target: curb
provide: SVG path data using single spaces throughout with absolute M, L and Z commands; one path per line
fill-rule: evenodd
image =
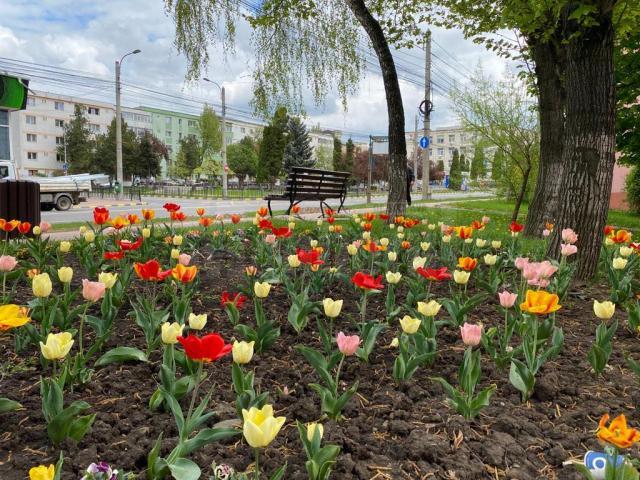
M 77 205 L 72 208 L 76 210 L 87 209 L 92 209 L 96 207 L 115 207 L 138 206 L 143 206 L 149 204 L 146 202 L 133 202 L 129 203 L 122 203 L 106 204 L 98 203 L 100 204 L 84 205 Z

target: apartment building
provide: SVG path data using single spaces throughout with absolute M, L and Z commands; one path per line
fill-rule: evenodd
M 441 161 L 443 162 L 445 174 L 449 172 L 450 167 L 454 152 L 457 149 L 460 155 L 464 154 L 466 158 L 472 158 L 478 138 L 477 134 L 469 132 L 461 126 L 449 126 L 445 127 L 434 128 L 430 131 L 429 156 L 430 160 L 437 165 Z M 415 132 L 407 132 L 405 135 L 407 143 L 407 154 L 410 164 L 412 164 L 417 154 L 422 156 L 422 151 L 419 146 L 419 142 L 423 132 L 420 129 L 416 138 Z

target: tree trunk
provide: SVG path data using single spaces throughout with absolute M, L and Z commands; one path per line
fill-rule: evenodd
M 389 162 L 389 192 L 387 204 L 387 213 L 392 221 L 395 216 L 404 215 L 406 207 L 406 170 L 407 166 L 404 111 L 395 63 L 382 29 L 379 23 L 370 13 L 363 0 L 345 0 L 358 21 L 367 33 L 378 58 L 382 74 L 386 97 L 389 125 L 388 130 Z
M 524 234 L 528 236 L 535 236 L 540 237 L 547 221 L 554 224 L 559 206 L 558 201 L 560 172 L 562 168 L 562 158 L 566 95 L 563 82 L 565 63 L 563 47 L 560 42 L 562 38 L 553 38 L 545 43 L 535 42 L 530 42 L 534 62 L 538 94 L 538 103 L 540 127 L 540 148 L 539 171 L 533 198 L 529 208 L 525 224 Z
M 516 223 L 518 216 L 527 188 L 528 181 L 532 168 L 530 161 L 527 169 L 523 173 L 523 179 L 521 187 L 515 202 L 514 209 L 512 213 L 511 221 Z
M 577 37 L 567 47 L 567 73 L 566 77 L 567 111 L 562 160 L 563 166 L 560 179 L 559 208 L 556 220 L 556 227 L 549 246 L 548 254 L 557 258 L 561 242 L 560 231 L 564 228 L 573 228 L 579 236 L 577 259 L 577 278 L 588 279 L 596 272 L 603 236 L 602 232 L 607 218 L 615 157 L 615 88 L 613 58 L 614 32 L 612 21 L 612 5 L 602 1 L 598 6 L 600 10 L 597 26 L 582 28 Z M 567 22 L 568 30 L 576 27 L 572 22 Z

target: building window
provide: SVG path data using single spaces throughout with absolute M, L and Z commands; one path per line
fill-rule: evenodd
M 92 106 L 88 107 L 88 113 L 92 115 L 99 115 L 100 113 L 100 109 L 97 107 L 90 107 Z
M 442 156 L 444 155 L 444 148 L 438 148 L 437 153 L 437 155 L 441 157 Z
M 461 134 L 461 143 L 465 143 L 467 140 L 467 138 L 466 134 Z
M 182 120 L 180 117 L 178 120 L 178 125 L 181 126 L 182 124 Z
M 35 134 L 29 134 L 29 132 L 26 136 L 27 140 L 27 142 L 37 142 L 37 135 Z
M 197 126 L 197 122 L 193 120 L 189 120 L 188 123 L 188 127 L 195 127 Z
M 172 137 L 172 131 L 170 130 L 166 130 L 166 137 Z
M 444 136 L 438 136 L 437 139 L 437 143 L 439 144 L 443 144 L 444 142 Z
M 167 150 L 170 155 L 173 153 L 173 147 L 171 145 L 167 145 Z
M 27 115 L 26 118 L 26 123 L 31 125 L 35 125 L 36 123 L 36 117 L 32 115 Z
M 35 98 L 33 97 L 28 97 L 27 100 L 27 105 L 30 106 L 35 106 Z
M 165 125 L 171 125 L 171 117 L 165 117 Z
M 241 132 L 243 135 L 246 131 L 246 128 L 245 127 L 241 127 Z
M 64 102 L 55 101 L 55 102 L 54 106 L 55 110 L 64 111 Z
M 449 135 L 449 143 L 455 143 L 455 134 L 451 134 L 453 135 Z
M 57 127 L 64 128 L 64 120 L 56 119 L 55 122 L 55 126 Z
M 232 125 L 228 125 L 230 124 L 226 125 L 226 131 L 228 132 L 232 132 Z
M 64 145 L 64 137 L 61 137 L 57 136 L 56 139 L 56 145 Z
M 182 132 L 181 134 L 180 132 L 178 135 L 178 140 L 181 141 L 183 136 Z
M 59 162 L 64 162 L 64 154 L 58 153 L 56 155 L 56 161 Z
M 88 128 L 89 126 L 89 130 L 93 133 L 99 133 L 100 131 L 100 125 L 98 124 L 89 123 Z
M 27 158 L 30 160 L 37 160 L 37 152 L 27 152 Z
M 251 128 L 250 131 L 251 134 L 254 134 L 255 133 L 255 129 Z
M 453 157 L 455 149 L 453 148 L 449 148 L 449 156 L 452 157 Z

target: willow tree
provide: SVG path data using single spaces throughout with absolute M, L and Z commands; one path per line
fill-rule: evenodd
M 248 4 L 241 0 L 165 0 L 165 5 L 176 26 L 175 44 L 179 52 L 185 55 L 189 62 L 187 78 L 197 80 L 210 61 L 208 50 L 211 44 L 220 42 L 229 50 L 233 48 L 236 24 L 245 17 L 253 28 L 252 42 L 255 54 L 255 63 L 253 67 L 254 89 L 253 105 L 257 112 L 267 114 L 280 105 L 286 105 L 292 113 L 304 111 L 304 97 L 310 93 L 317 104 L 321 104 L 331 90 L 337 91 L 346 107 L 347 97 L 355 92 L 365 66 L 364 50 L 358 47 L 365 34 L 376 55 L 381 69 L 387 104 L 389 145 L 389 192 L 387 211 L 391 218 L 404 213 L 406 206 L 406 143 L 404 133 L 404 112 L 396 68 L 390 46 L 402 40 L 397 29 L 386 29 L 388 16 L 396 15 L 397 0 L 378 0 L 367 2 L 363 0 L 266 0 L 254 10 L 243 8 Z

